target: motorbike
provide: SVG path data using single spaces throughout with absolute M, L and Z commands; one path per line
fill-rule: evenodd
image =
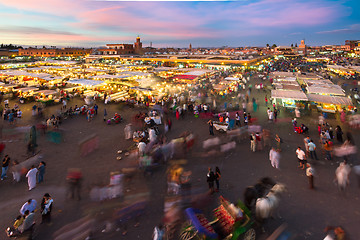
M 8 227 L 5 231 L 7 235 L 8 238 L 17 239 L 28 240 L 32 240 L 33 238 L 34 229 L 35 223 L 29 227 L 29 228 L 22 232 L 21 232 L 13 227 Z

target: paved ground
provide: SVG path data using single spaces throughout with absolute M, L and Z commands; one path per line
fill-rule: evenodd
M 140 227 L 134 228 L 130 223 L 127 236 L 121 236 L 120 232 L 112 231 L 108 233 L 96 232 L 96 239 L 149 239 L 155 225 L 161 222 L 166 191 L 166 167 L 162 167 L 150 177 L 145 177 L 140 174 L 130 182 L 126 183 L 126 201 L 117 200 L 107 201 L 97 204 L 91 203 L 87 196 L 92 185 L 108 185 L 110 172 L 121 168 L 135 165 L 134 161 L 124 158 L 120 161 L 116 160 L 118 150 L 128 148 L 132 143 L 124 139 L 124 123 L 109 126 L 104 124 L 102 114 L 105 106 L 100 103 L 99 115 L 89 124 L 83 116 L 66 119 L 60 127 L 63 139 L 59 144 L 49 142 L 46 136 L 39 133 L 38 141 L 41 152 L 47 164 L 45 182 L 32 191 L 27 191 L 26 180 L 14 185 L 10 179 L 0 182 L 0 209 L 3 216 L 0 220 L 0 228 L 5 229 L 17 214 L 22 204 L 29 198 L 35 198 L 39 203 L 44 192 L 49 192 L 53 197 L 55 202 L 54 206 L 53 223 L 49 225 L 38 225 L 36 229 L 37 239 L 52 239 L 54 232 L 66 224 L 93 212 L 98 220 L 97 228 L 102 229 L 107 220 L 111 219 L 112 212 L 139 198 L 138 196 L 149 196 L 149 202 L 145 212 L 140 221 Z M 330 163 L 323 160 L 314 163 L 317 173 L 315 180 L 315 190 L 308 189 L 306 173 L 297 167 L 295 150 L 298 145 L 303 146 L 303 135 L 293 133 L 290 121 L 292 114 L 282 111 L 278 123 L 268 123 L 266 119 L 266 108 L 263 102 L 264 92 L 254 92 L 255 97 L 260 100 L 260 108 L 257 113 L 251 113 L 264 128 L 271 130 L 272 134 L 278 133 L 284 140 L 280 166 L 281 170 L 272 169 L 268 157 L 268 149 L 254 153 L 250 152 L 250 144 L 247 139 L 238 144 L 235 150 L 216 156 L 205 156 L 206 152 L 201 147 L 201 142 L 209 137 L 205 119 L 197 119 L 190 115 L 179 121 L 173 118 L 173 127 L 166 137 L 172 139 L 179 136 L 184 130 L 189 130 L 196 134 L 197 141 L 191 153 L 187 156 L 185 168 L 192 171 L 192 188 L 198 193 L 207 192 L 206 176 L 207 167 L 219 166 L 222 173 L 220 193 L 212 195 L 205 209 L 209 210 L 215 206 L 217 197 L 221 194 L 232 201 L 242 198 L 242 193 L 247 186 L 252 185 L 261 177 L 268 176 L 287 185 L 288 191 L 282 198 L 279 209 L 282 219 L 271 219 L 265 226 L 267 233 L 259 233 L 259 239 L 263 239 L 283 222 L 287 223 L 295 239 L 321 239 L 325 236 L 322 230 L 328 225 L 342 225 L 349 234 L 350 239 L 360 239 L 360 231 L 358 227 L 358 220 L 360 216 L 359 203 L 359 190 L 354 174 L 350 178 L 351 184 L 344 195 L 339 192 L 333 182 L 335 170 L 338 164 L 336 159 Z M 66 200 L 66 170 L 70 167 L 80 167 L 84 175 L 82 193 L 84 197 L 81 201 Z M 26 157 L 26 144 L 23 133 L 11 141 L 6 140 L 5 154 L 9 154 L 13 160 L 23 161 Z M 93 133 L 98 134 L 100 141 L 99 149 L 84 158 L 80 156 L 78 143 Z M 318 143 L 316 123 L 317 113 L 299 118 L 297 123 L 305 123 L 310 126 L 310 136 Z M 131 116 L 140 110 L 125 108 L 119 109 L 118 105 L 106 106 L 110 117 L 116 112 L 122 113 L 126 122 L 131 121 Z M 31 104 L 21 105 L 25 117 L 17 125 L 28 125 L 36 122 L 30 115 Z M 351 129 L 356 143 L 360 142 L 359 131 Z M 47 114 L 58 111 L 59 106 L 46 108 Z M 334 127 L 339 124 L 335 119 L 328 119 L 329 123 Z M 226 134 L 216 133 L 223 141 L 227 141 Z M 81 100 L 74 99 L 69 105 L 80 104 Z M 7 129 L 11 128 L 6 121 L 2 128 Z M 353 164 L 359 164 L 356 155 L 353 159 Z M 6 239 L 2 231 L 0 231 L 0 239 Z M 345 132 L 347 125 L 342 125 Z M 176 156 L 177 160 L 184 156 Z M 252 79 L 256 82 L 260 79 Z

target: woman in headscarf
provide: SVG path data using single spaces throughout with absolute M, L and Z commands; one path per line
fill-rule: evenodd
M 50 222 L 51 220 L 51 215 L 53 200 L 49 194 L 50 193 L 45 193 L 42 200 L 41 205 L 42 223 L 46 222 Z

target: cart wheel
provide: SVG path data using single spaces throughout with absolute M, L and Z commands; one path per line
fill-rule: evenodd
M 256 236 L 256 233 L 254 229 L 252 228 L 249 229 L 249 230 L 245 232 L 243 239 L 244 240 L 255 240 Z
M 198 232 L 191 224 L 188 220 L 183 226 L 182 230 L 179 237 L 180 240 L 189 240 L 194 239 Z

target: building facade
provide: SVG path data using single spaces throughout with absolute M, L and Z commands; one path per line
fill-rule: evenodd
M 24 56 L 45 57 L 73 57 L 84 56 L 90 54 L 92 50 L 91 49 L 71 48 L 65 48 L 61 49 L 55 48 L 27 48 L 25 49 L 19 49 L 18 55 L 20 56 Z
M 137 37 L 135 43 L 133 44 L 106 44 L 106 48 L 101 48 L 97 49 L 95 54 L 98 55 L 126 55 L 137 54 L 141 55 L 143 52 L 142 46 L 142 42 L 140 41 L 140 37 Z
M 345 43 L 345 45 L 349 46 L 350 51 L 352 51 L 357 47 L 360 45 L 360 40 L 346 40 Z

